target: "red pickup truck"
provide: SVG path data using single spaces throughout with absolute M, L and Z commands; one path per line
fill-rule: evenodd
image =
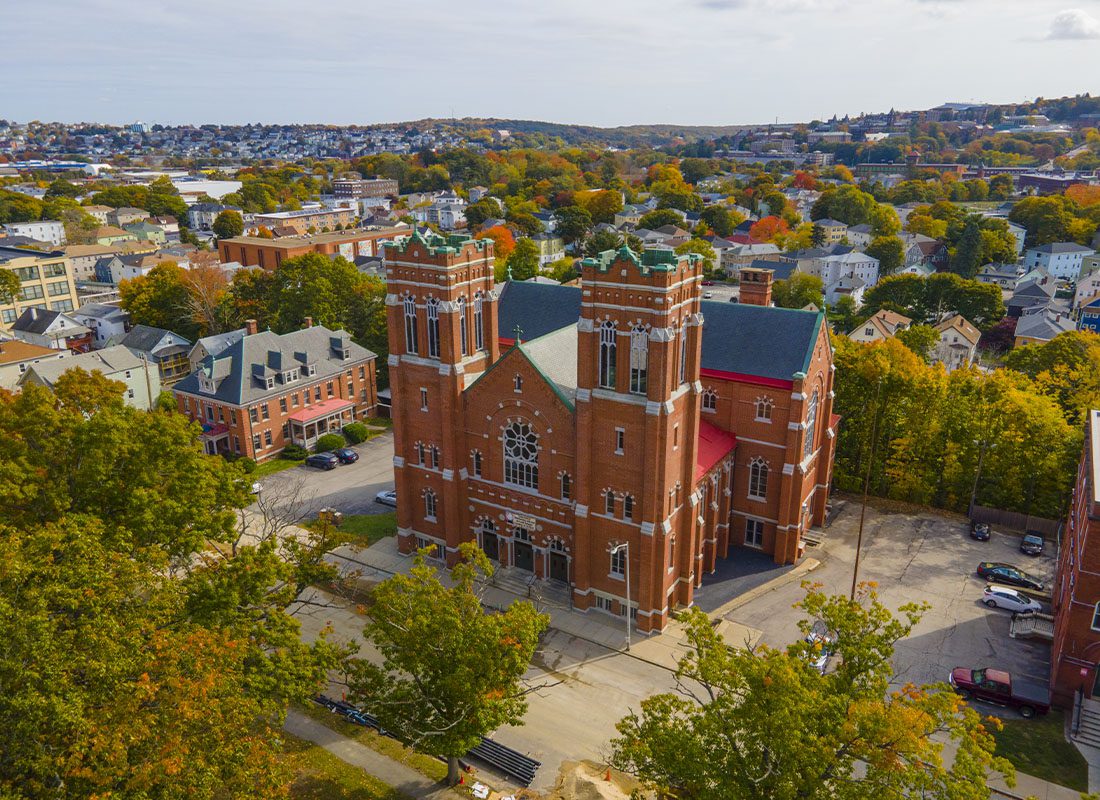
M 1014 682 L 1008 672 L 989 668 L 972 670 L 964 668 L 954 668 L 949 678 L 950 684 L 961 697 L 1016 708 L 1022 717 L 1029 718 L 1037 715 L 1044 715 L 1049 711 L 1048 692 L 1044 688 L 1029 684 Z

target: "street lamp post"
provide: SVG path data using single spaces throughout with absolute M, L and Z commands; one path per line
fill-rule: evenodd
M 630 570 L 629 543 L 624 542 L 611 549 L 612 556 L 624 551 L 625 573 L 626 603 L 626 650 L 630 652 L 631 642 L 631 609 L 630 586 Z

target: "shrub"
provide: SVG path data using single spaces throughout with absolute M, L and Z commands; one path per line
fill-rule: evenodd
M 343 426 L 343 434 L 351 444 L 357 444 L 367 440 L 369 437 L 369 429 L 365 424 L 356 422 Z
M 319 438 L 315 449 L 317 453 L 331 451 L 345 446 L 346 442 L 343 436 L 335 433 L 330 433 L 324 435 Z
M 241 457 L 238 462 L 241 466 L 246 474 L 250 474 L 256 470 L 257 466 L 256 462 L 252 459 L 247 457 Z
M 280 454 L 280 458 L 290 460 L 303 460 L 309 455 L 308 450 L 302 446 L 297 444 L 290 444 L 285 447 Z

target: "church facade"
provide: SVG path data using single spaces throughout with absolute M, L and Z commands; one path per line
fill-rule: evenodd
M 771 554 L 777 564 L 792 563 L 802 555 L 804 531 L 824 521 L 835 439 L 832 351 L 822 313 L 770 308 L 770 270 L 742 271 L 741 304 L 701 301 L 702 267 L 699 257 L 662 250 L 612 250 L 582 261 L 581 287 L 522 282 L 494 283 L 492 241 L 416 235 L 387 247 L 387 296 L 399 549 L 407 554 L 426 547 L 438 561 L 454 564 L 459 543 L 473 540 L 494 561 L 570 587 L 574 608 L 633 616 L 640 631 L 662 630 L 675 608 L 690 605 L 705 575 L 746 547 Z

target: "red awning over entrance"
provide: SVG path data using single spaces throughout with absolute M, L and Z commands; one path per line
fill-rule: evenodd
M 695 481 L 699 480 L 705 475 L 722 459 L 733 450 L 736 444 L 736 438 L 734 434 L 723 430 L 705 420 L 700 420 L 700 425 L 696 460 Z
M 354 406 L 352 402 L 344 399 L 332 398 L 299 411 L 289 416 L 289 420 L 301 423 L 307 423 L 321 418 L 327 417 Z

